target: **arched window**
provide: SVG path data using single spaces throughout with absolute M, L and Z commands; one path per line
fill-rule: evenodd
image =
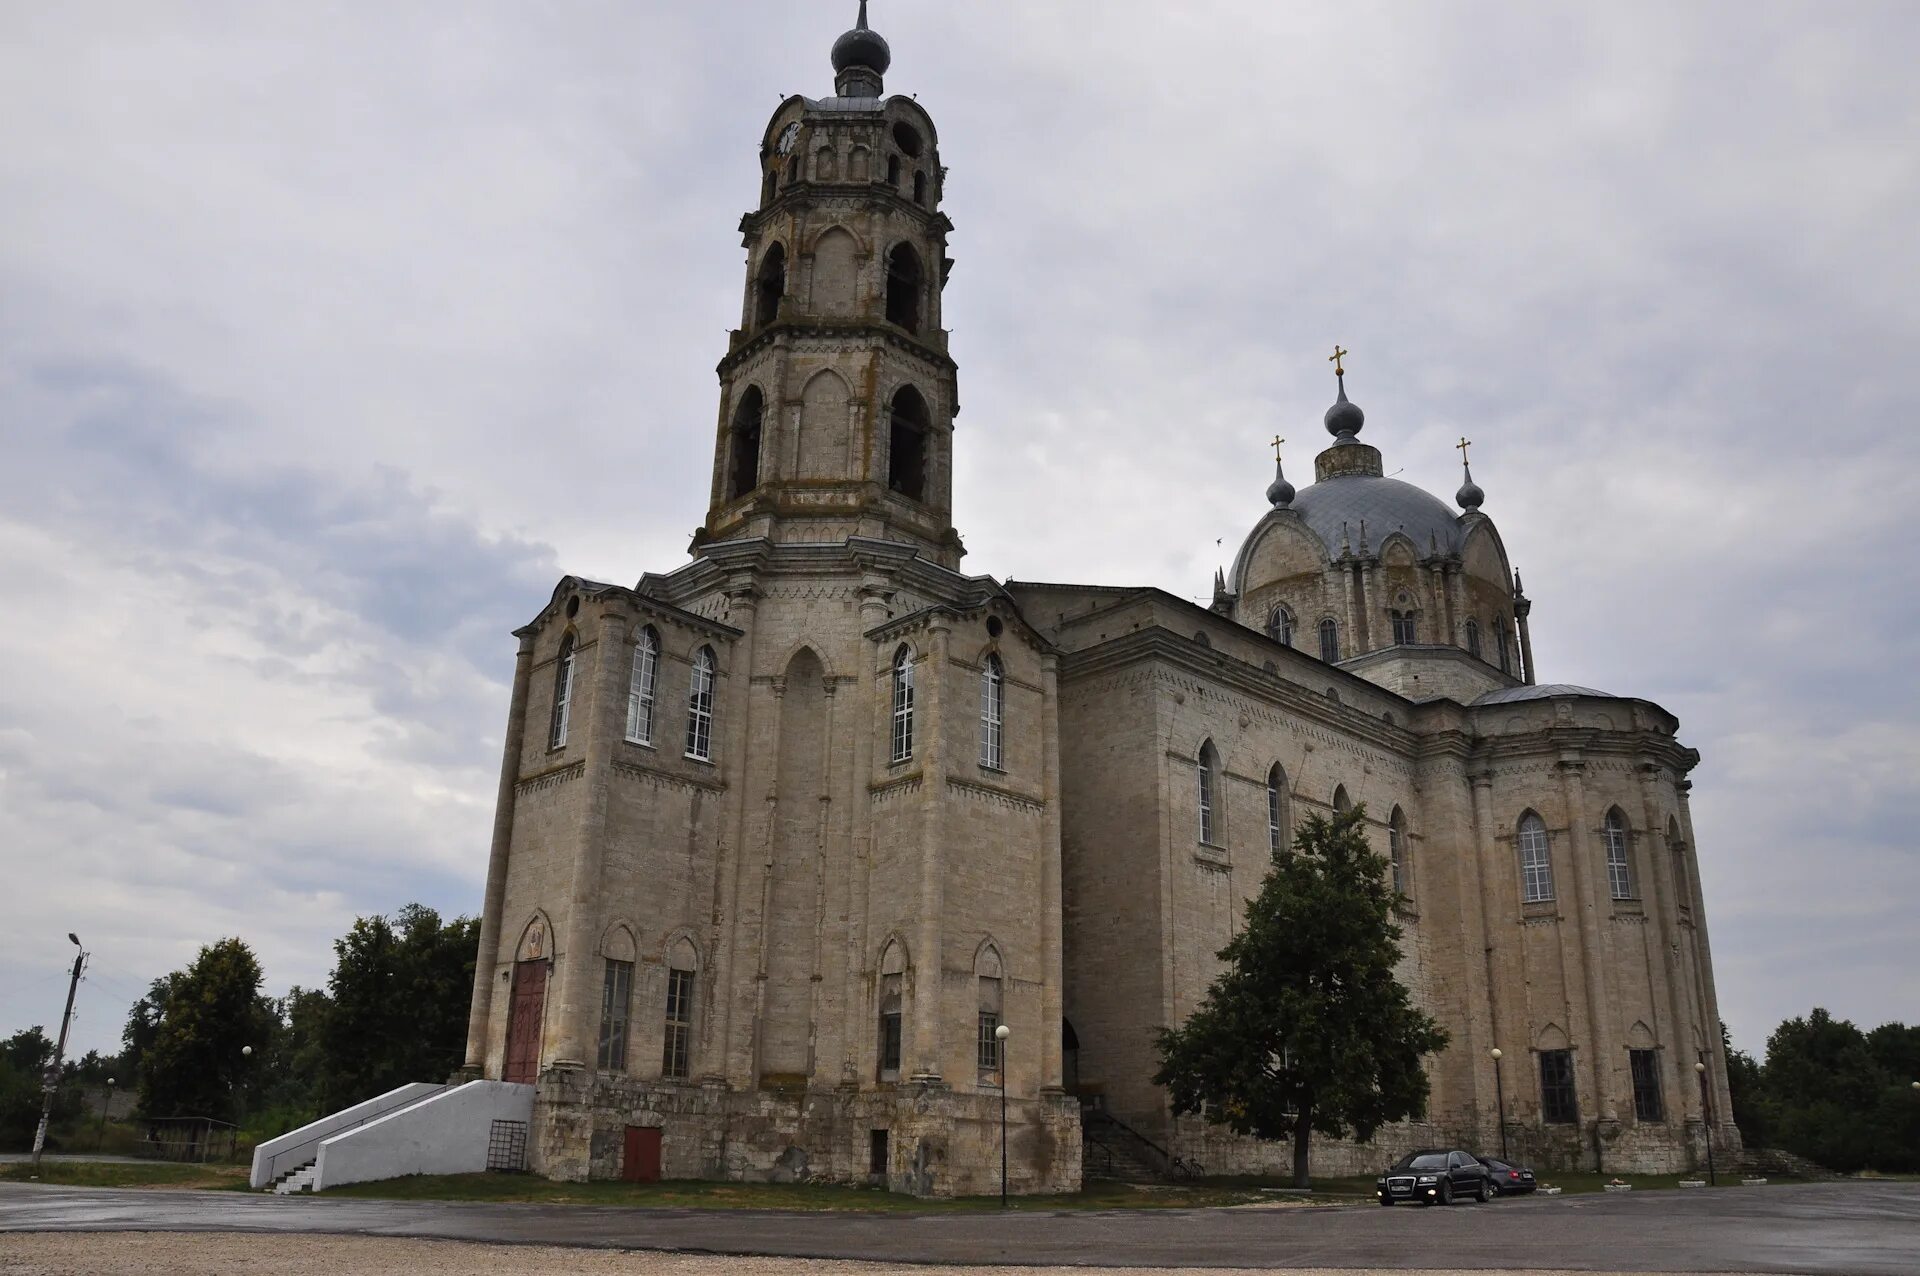
M 997 654 L 989 653 L 983 665 L 980 690 L 980 764 L 991 769 L 1003 769 L 1004 668 Z
M 1286 843 L 1285 806 L 1286 777 L 1281 767 L 1276 763 L 1269 771 L 1266 784 L 1267 813 L 1270 853 L 1276 856 L 1281 853 Z
M 884 1081 L 897 1079 L 901 1067 L 902 1049 L 904 951 L 898 941 L 889 941 L 882 955 L 879 967 L 877 1045 L 877 1071 L 879 1079 Z
M 1333 618 L 1329 617 L 1319 622 L 1318 630 L 1319 636 L 1320 658 L 1327 663 L 1338 663 L 1339 657 L 1338 624 Z
M 1337 785 L 1332 801 L 1333 808 L 1336 814 L 1344 814 L 1352 809 L 1352 802 L 1344 785 Z
M 926 201 L 927 178 L 925 173 L 921 171 L 916 171 L 913 183 L 913 197 L 916 203 L 924 205 Z
M 778 316 L 780 302 L 786 291 L 786 253 L 783 245 L 776 242 L 768 251 L 763 259 L 756 284 L 756 326 L 763 326 L 773 322 Z
M 1608 810 L 1603 826 L 1603 837 L 1606 853 L 1606 862 L 1611 898 L 1615 900 L 1627 900 L 1635 898 L 1629 855 L 1629 829 L 1627 820 L 1618 807 Z
M 694 1003 L 697 968 L 697 954 L 691 942 L 683 937 L 674 943 L 668 957 L 662 1060 L 662 1076 L 669 1079 L 685 1079 L 691 1075 Z
M 1403 813 L 1397 805 L 1391 813 L 1388 825 L 1389 846 L 1393 888 L 1397 895 L 1410 897 L 1412 892 L 1408 842 Z
M 1003 970 L 1000 956 L 992 944 L 988 943 L 981 948 L 976 958 L 976 977 L 978 988 L 978 1010 L 976 1044 L 978 1079 L 983 1084 L 999 1085 L 1002 1047 L 996 1032 L 1003 1021 Z
M 570 704 L 575 670 L 574 635 L 570 630 L 563 638 L 555 668 L 553 702 L 550 726 L 550 749 L 561 749 L 567 744 L 570 716 Z
M 1395 610 L 1390 613 L 1392 624 L 1393 641 L 1395 645 L 1408 645 L 1417 642 L 1417 629 L 1415 612 Z
M 764 399 L 758 386 L 750 386 L 744 394 L 734 415 L 729 454 L 728 499 L 736 499 L 758 487 L 758 472 L 760 460 Z
M 1517 834 L 1522 876 L 1523 902 L 1530 903 L 1550 901 L 1555 898 L 1550 855 L 1549 836 L 1543 821 L 1536 813 L 1528 812 L 1520 819 Z
M 1479 625 L 1475 619 L 1469 618 L 1465 623 L 1465 633 L 1466 647 L 1469 654 L 1476 659 L 1481 657 L 1482 653 Z
M 1218 756 L 1211 741 L 1202 744 L 1198 758 L 1197 777 L 1199 813 L 1199 840 L 1204 844 L 1217 845 L 1218 822 L 1216 816 L 1216 808 L 1218 793 Z
M 931 427 L 929 410 L 922 395 L 913 386 L 904 386 L 893 396 L 890 414 L 888 476 L 888 489 L 916 501 L 924 501 L 926 497 L 928 442 Z
M 1269 637 L 1291 648 L 1294 641 L 1294 618 L 1289 609 L 1282 605 L 1273 608 L 1269 616 L 1267 630 Z
M 1510 646 L 1506 620 L 1503 616 L 1496 620 L 1497 634 L 1498 667 L 1503 674 L 1512 674 Z
M 688 757 L 703 761 L 710 760 L 714 709 L 715 661 L 711 648 L 703 646 L 694 658 L 689 694 L 686 751 Z
M 912 333 L 919 333 L 921 324 L 924 272 L 920 257 L 910 245 L 903 243 L 894 248 L 887 259 L 886 319 Z
M 901 172 L 901 161 L 897 155 L 890 155 L 888 159 L 887 172 L 887 184 L 897 190 L 900 184 Z
M 653 731 L 658 658 L 658 639 L 651 627 L 645 627 L 637 634 L 631 666 L 625 737 L 629 742 L 651 746 L 653 742 Z
M 914 680 L 913 653 L 907 645 L 902 644 L 895 653 L 892 671 L 891 760 L 895 764 L 911 759 L 913 750 Z

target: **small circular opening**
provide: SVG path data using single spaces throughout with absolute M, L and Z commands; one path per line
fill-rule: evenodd
M 899 123 L 894 126 L 893 134 L 895 143 L 904 154 L 911 158 L 919 157 L 923 149 L 923 142 L 916 130 L 904 123 Z
M 989 616 L 986 622 L 986 629 L 991 637 L 998 637 L 1002 634 L 1004 627 L 1002 621 L 996 616 Z
M 566 614 L 569 619 L 576 617 L 580 606 L 580 601 L 578 597 L 574 596 L 569 598 L 566 608 Z

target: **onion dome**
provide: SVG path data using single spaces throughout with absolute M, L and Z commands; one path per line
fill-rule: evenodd
M 1347 398 L 1344 388 L 1344 376 L 1340 375 L 1337 402 L 1327 410 L 1323 419 L 1326 429 L 1338 439 L 1350 439 L 1360 431 L 1365 419 L 1363 410 Z
M 1456 494 L 1456 503 L 1469 512 L 1477 512 L 1484 501 L 1484 491 L 1472 479 L 1469 465 L 1463 459 L 1463 469 L 1465 473 L 1465 481 Z
M 861 0 L 856 26 L 839 37 L 832 47 L 831 60 L 836 73 L 844 72 L 851 67 L 862 67 L 882 76 L 891 64 L 890 48 L 886 40 L 867 26 L 867 0 Z
M 1267 498 L 1272 506 L 1279 508 L 1289 508 L 1296 494 L 1294 486 L 1286 480 L 1281 462 L 1276 457 L 1276 477 L 1266 490 Z

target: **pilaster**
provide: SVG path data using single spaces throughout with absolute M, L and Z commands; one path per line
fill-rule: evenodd
M 500 964 L 499 943 L 514 816 L 514 801 L 524 739 L 525 714 L 533 662 L 534 633 L 522 632 L 516 659 L 496 804 L 477 955 L 474 987 L 470 1003 L 466 1065 L 468 1069 L 484 1069 L 490 1028 L 490 1014 L 499 981 L 494 978 L 494 968 Z
M 1042 1021 L 1038 1028 L 1042 1039 L 1040 1086 L 1043 1091 L 1059 1091 L 1063 1082 L 1062 1034 L 1064 985 L 1062 889 L 1062 849 L 1058 712 L 1058 659 L 1050 652 L 1041 657 L 1043 696 L 1042 704 L 1043 758 L 1042 881 Z
M 946 790 L 944 706 L 947 680 L 951 677 L 949 657 L 951 621 L 937 614 L 928 624 L 929 639 L 923 677 L 916 684 L 916 743 L 924 741 L 922 800 L 922 854 L 916 965 L 914 1055 L 917 1063 L 912 1075 L 914 1081 L 937 1084 L 941 1081 L 942 1029 L 945 1018 L 944 895 L 946 831 L 943 818 Z
M 1585 762 L 1575 754 L 1565 754 L 1558 764 L 1568 836 L 1568 861 L 1575 885 L 1580 954 L 1586 993 L 1592 1091 L 1601 1121 L 1618 1121 L 1614 1079 L 1617 1069 L 1611 1028 L 1613 1017 L 1606 976 L 1607 960 L 1599 922 L 1595 859 L 1589 852 L 1585 823 L 1587 817 L 1583 777 Z

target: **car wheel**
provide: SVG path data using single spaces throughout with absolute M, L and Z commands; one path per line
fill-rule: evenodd
M 1489 1182 L 1483 1178 L 1477 1181 L 1475 1193 L 1476 1201 L 1480 1203 L 1486 1203 L 1490 1197 Z
M 1439 1186 L 1438 1204 L 1442 1206 L 1449 1206 L 1452 1202 L 1452 1192 L 1450 1179 L 1442 1179 Z

